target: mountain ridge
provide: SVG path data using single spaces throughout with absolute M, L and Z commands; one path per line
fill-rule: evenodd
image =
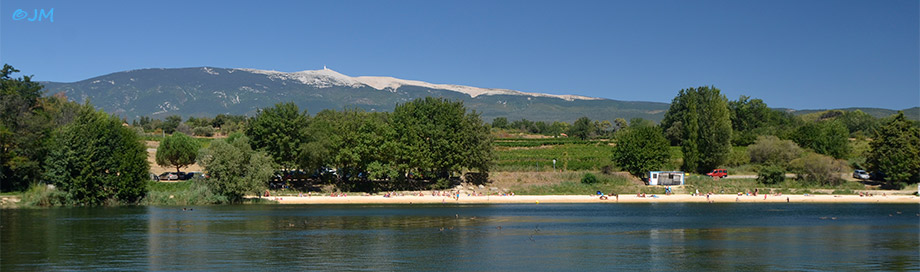
M 560 95 L 526 92 L 506 89 L 484 88 L 451 84 L 442 84 L 380 76 L 348 76 L 330 69 L 284 72 L 246 68 L 222 68 L 205 66 L 182 68 L 147 68 L 116 72 L 70 83 L 42 82 L 48 94 L 63 93 L 72 100 L 81 102 L 88 99 L 98 108 L 131 119 L 143 116 L 159 117 L 176 114 L 184 116 L 213 116 L 219 113 L 252 115 L 260 108 L 270 107 L 279 102 L 293 102 L 314 113 L 325 109 L 360 108 L 370 111 L 391 111 L 396 104 L 427 96 L 434 96 L 463 101 L 467 107 L 480 113 L 486 122 L 496 117 L 506 117 L 510 120 L 528 119 L 534 121 L 572 121 L 583 115 L 596 120 L 643 118 L 659 122 L 670 105 L 662 102 L 626 101 L 575 95 Z M 895 110 L 867 108 L 873 116 L 895 113 Z M 905 109 L 912 119 L 920 119 L 920 108 Z M 822 110 L 792 110 L 795 115 Z

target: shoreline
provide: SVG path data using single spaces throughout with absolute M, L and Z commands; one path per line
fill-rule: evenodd
M 286 196 L 250 197 L 267 200 L 275 201 L 279 204 L 423 204 L 529 204 L 552 203 L 608 203 L 612 204 L 621 203 L 787 203 L 873 203 L 920 204 L 920 197 L 909 195 L 867 196 L 848 195 L 776 195 L 740 196 L 733 194 L 724 194 L 712 195 L 707 199 L 706 195 L 696 196 L 683 194 L 673 195 L 646 195 L 646 197 L 640 197 L 632 195 L 609 196 L 605 201 L 598 196 L 578 195 L 526 195 L 504 196 L 461 196 L 457 199 L 445 196 L 432 196 L 428 195 L 420 196 L 410 195 L 387 197 L 375 195 L 340 196 L 336 197 L 328 196 Z

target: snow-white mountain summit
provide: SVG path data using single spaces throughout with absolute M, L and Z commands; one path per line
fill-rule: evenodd
M 266 75 L 271 80 L 292 80 L 316 87 L 323 88 L 338 86 L 358 88 L 356 87 L 367 86 L 379 90 L 395 91 L 403 86 L 416 86 L 426 88 L 453 91 L 466 94 L 473 98 L 483 95 L 511 95 L 556 98 L 568 101 L 581 100 L 600 100 L 600 98 L 572 95 L 559 95 L 539 93 L 524 92 L 506 89 L 485 88 L 448 84 L 435 84 L 421 81 L 400 79 L 391 77 L 368 76 L 350 77 L 325 67 L 320 70 L 308 70 L 297 72 L 282 72 L 270 70 L 263 70 L 242 68 L 237 70 Z

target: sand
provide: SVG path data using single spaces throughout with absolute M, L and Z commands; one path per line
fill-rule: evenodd
M 353 195 L 333 197 L 327 195 L 323 196 L 280 196 L 262 197 L 263 199 L 276 201 L 281 204 L 432 204 L 443 203 L 460 204 L 523 203 L 530 204 L 553 203 L 705 203 L 709 202 L 718 203 L 782 203 L 786 202 L 797 203 L 920 203 L 920 197 L 909 195 L 898 195 L 863 197 L 856 195 L 768 195 L 765 199 L 763 195 L 753 196 L 741 196 L 724 194 L 720 195 L 711 195 L 707 201 L 707 196 L 675 195 L 647 195 L 643 198 L 635 195 L 620 195 L 618 199 L 610 195 L 605 201 L 596 196 L 580 195 L 537 195 L 494 196 L 471 196 L 461 195 L 459 199 L 441 196 L 432 196 L 428 194 L 423 196 L 415 196 L 407 195 L 403 196 L 387 197 L 380 195 Z

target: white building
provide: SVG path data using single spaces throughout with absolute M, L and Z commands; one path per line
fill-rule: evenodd
M 684 172 L 678 171 L 650 171 L 648 185 L 684 185 L 685 180 L 685 176 Z

